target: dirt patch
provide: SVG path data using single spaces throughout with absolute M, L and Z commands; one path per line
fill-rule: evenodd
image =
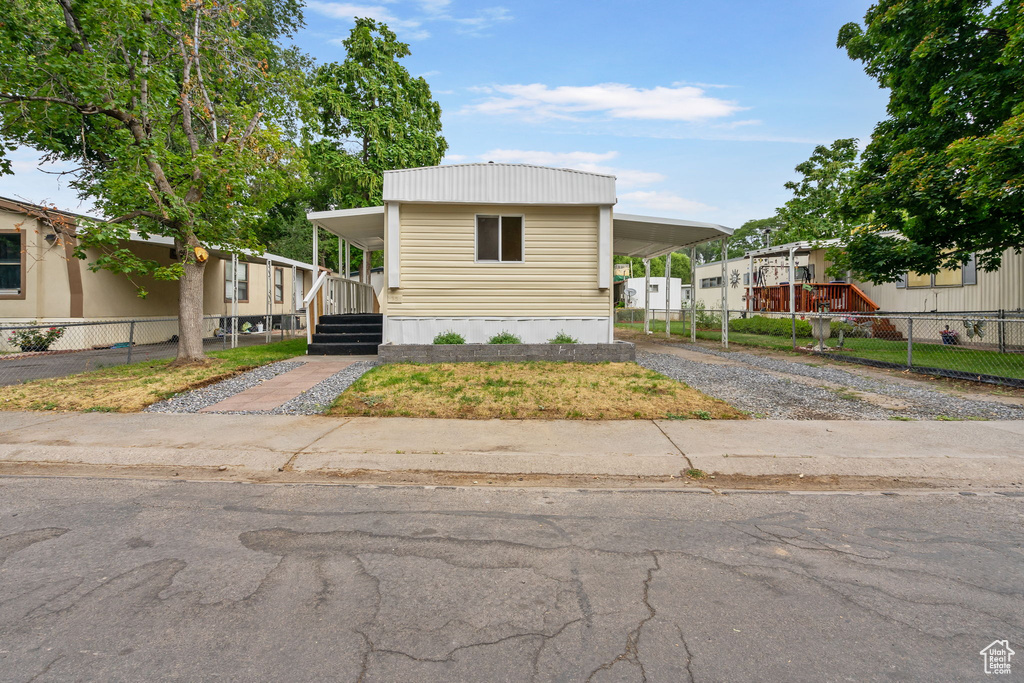
M 708 396 L 684 384 L 632 363 L 580 363 L 534 362 L 515 363 L 389 364 L 372 369 L 340 396 L 329 414 L 336 416 L 393 416 L 483 419 L 743 419 L 746 415 L 722 401 Z
M 0 463 L 0 476 L 35 476 L 117 478 L 179 481 L 232 481 L 254 483 L 295 483 L 369 485 L 600 489 L 633 490 L 689 490 L 715 493 L 730 490 L 783 491 L 879 491 L 954 488 L 962 487 L 962 482 L 917 478 L 897 478 L 872 476 L 806 475 L 746 475 L 713 473 L 697 480 L 681 473 L 677 476 L 623 476 L 574 474 L 558 475 L 529 473 L 513 474 L 495 474 L 483 472 L 439 472 L 423 470 L 384 471 L 362 469 L 302 472 L 286 471 L 268 472 L 212 467 L 115 466 L 37 463 Z

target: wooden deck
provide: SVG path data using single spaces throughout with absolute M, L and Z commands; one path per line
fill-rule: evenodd
M 875 312 L 880 307 L 855 285 L 847 283 L 806 283 L 813 290 L 808 290 L 802 282 L 795 286 L 795 312 L 818 312 L 820 305 L 825 304 L 829 312 Z M 747 288 L 748 300 L 748 309 L 752 311 L 781 312 L 790 312 L 789 304 L 790 293 L 788 284 Z

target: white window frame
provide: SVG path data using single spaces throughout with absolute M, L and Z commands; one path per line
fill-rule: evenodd
M 476 214 L 474 222 L 474 259 L 476 263 L 495 264 L 520 264 L 526 262 L 526 227 L 525 214 Z M 504 218 L 518 218 L 520 219 L 522 232 L 521 255 L 521 260 L 503 260 L 500 258 L 501 254 L 502 234 L 502 223 Z M 495 260 L 487 259 L 479 259 L 479 219 L 482 218 L 498 218 L 499 223 L 498 240 L 498 249 L 499 259 Z

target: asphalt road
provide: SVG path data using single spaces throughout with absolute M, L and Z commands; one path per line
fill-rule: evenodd
M 576 492 L 545 490 L 371 488 L 79 479 L 0 478 L 0 681 L 96 680 L 383 681 L 961 681 L 985 678 L 979 651 L 995 639 L 1007 639 L 1022 659 L 1008 680 L 1024 674 L 1024 498 L 999 495 L 823 495 Z

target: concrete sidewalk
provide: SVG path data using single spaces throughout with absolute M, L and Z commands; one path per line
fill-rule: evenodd
M 361 470 L 380 472 L 415 472 L 674 477 L 691 468 L 724 475 L 780 475 L 892 477 L 1010 487 L 1024 486 L 1024 422 L 698 421 L 630 421 L 444 420 L 401 418 L 363 418 L 341 419 L 310 416 L 193 414 L 1 413 L 0 418 L 0 464 L 35 464 L 165 468 L 228 468 L 234 472 L 272 475 L 278 472 L 321 474 Z

